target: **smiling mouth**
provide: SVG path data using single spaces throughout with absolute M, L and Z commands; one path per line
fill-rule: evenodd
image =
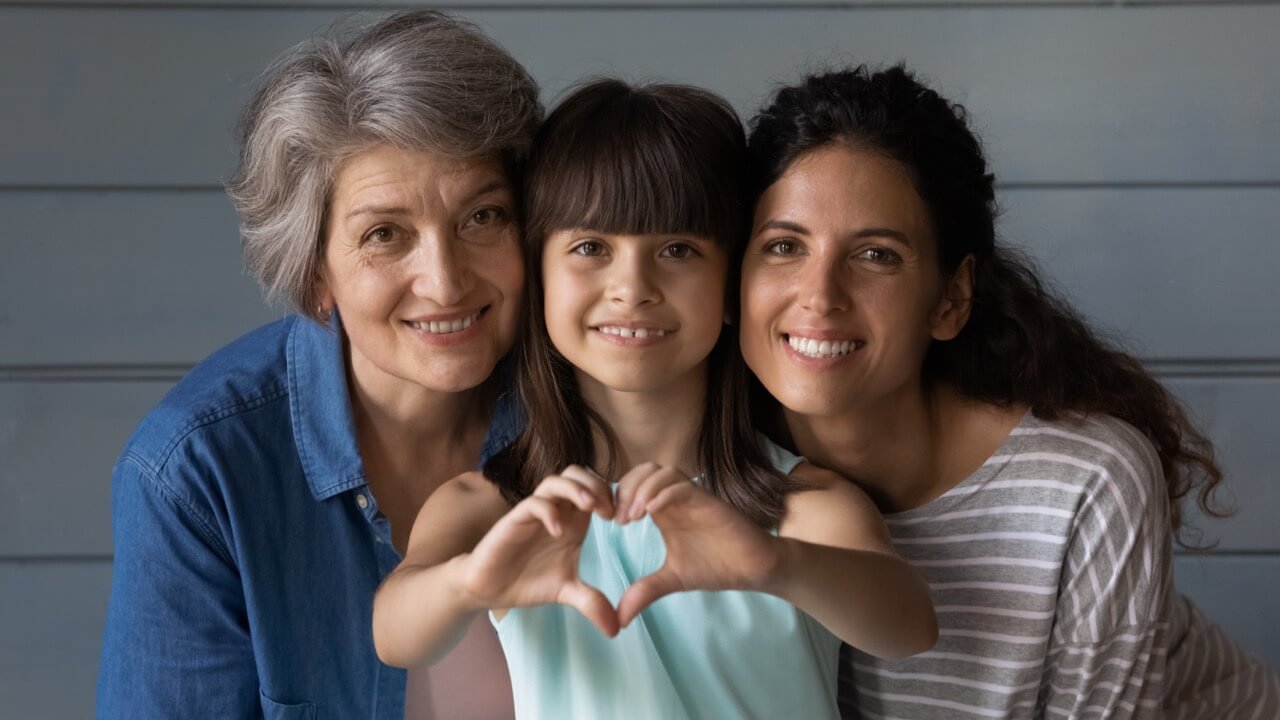
M 460 332 L 469 328 L 488 310 L 487 306 L 465 317 L 452 320 L 417 322 L 406 322 L 408 326 L 421 332 L 437 335 L 445 335 Z
M 663 337 L 670 332 L 675 332 L 656 328 L 628 328 L 617 326 L 597 326 L 592 329 L 607 335 L 611 335 L 626 338 L 646 339 L 652 337 Z
M 844 356 L 864 346 L 866 342 L 857 340 L 820 340 L 784 334 L 783 338 L 794 351 L 806 357 L 823 359 Z

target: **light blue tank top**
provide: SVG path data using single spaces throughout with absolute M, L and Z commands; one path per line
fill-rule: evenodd
M 573 608 L 556 604 L 513 609 L 495 623 L 510 669 L 517 720 L 596 720 L 615 719 L 694 720 L 706 718 L 803 718 L 810 720 L 837 719 L 836 688 L 840 641 L 821 624 L 782 599 L 761 593 L 733 591 L 701 592 L 677 593 L 656 601 L 614 639 L 607 638 Z M 578 566 L 582 580 L 600 589 L 615 606 L 631 583 L 662 566 L 666 551 L 660 532 L 650 518 L 624 526 L 592 516 Z M 802 460 L 769 443 L 765 444 L 776 468 L 785 475 Z

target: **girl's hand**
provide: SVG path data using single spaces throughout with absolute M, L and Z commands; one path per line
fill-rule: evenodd
M 692 590 L 756 590 L 764 585 L 781 564 L 783 550 L 778 539 L 759 527 L 728 504 L 695 484 L 680 471 L 647 462 L 633 469 L 618 482 L 617 522 L 624 523 L 640 519 L 649 514 L 662 533 L 666 548 L 666 560 L 659 570 L 639 580 L 626 591 L 618 606 L 618 620 L 623 628 L 651 603 L 671 593 Z
M 582 582 L 577 573 L 580 551 L 593 511 L 607 519 L 613 516 L 613 500 L 609 486 L 592 473 L 577 466 L 569 466 L 561 474 L 545 477 L 531 496 L 519 503 L 497 522 L 464 560 L 460 588 L 470 603 L 482 608 L 511 608 L 558 602 L 574 607 L 610 638 L 619 631 L 617 616 L 610 602 L 600 591 Z

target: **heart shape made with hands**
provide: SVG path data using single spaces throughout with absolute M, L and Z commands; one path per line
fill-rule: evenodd
M 653 602 L 672 593 L 693 590 L 758 590 L 777 566 L 781 550 L 777 539 L 678 470 L 646 462 L 633 468 L 618 480 L 616 499 L 611 485 L 590 471 L 575 465 L 544 479 L 534 492 L 499 520 L 468 557 L 469 567 L 464 580 L 464 589 L 482 605 L 501 609 L 557 602 L 574 607 L 607 636 L 613 637 Z M 664 565 L 630 585 L 615 608 L 601 591 L 578 577 L 578 559 L 593 515 L 623 525 L 651 517 L 667 545 Z

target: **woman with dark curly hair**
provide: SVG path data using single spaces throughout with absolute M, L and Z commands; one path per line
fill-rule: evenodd
M 1102 342 L 1079 316 L 1045 289 L 1029 265 L 996 240 L 993 176 L 961 109 L 896 67 L 877 72 L 862 68 L 814 76 L 780 91 L 752 123 L 750 172 L 757 200 L 743 271 L 741 345 L 747 362 L 777 405 L 760 394 L 759 416 L 806 458 L 854 480 L 870 494 L 886 517 L 897 550 L 927 575 L 941 628 L 937 647 L 911 659 L 886 661 L 847 649 L 842 670 L 842 707 L 846 716 L 931 718 L 1150 717 L 1280 717 L 1280 685 L 1264 666 L 1240 652 L 1172 587 L 1171 546 L 1183 497 L 1196 493 L 1201 506 L 1213 513 L 1213 491 L 1222 478 L 1210 445 L 1167 391 L 1132 357 Z

